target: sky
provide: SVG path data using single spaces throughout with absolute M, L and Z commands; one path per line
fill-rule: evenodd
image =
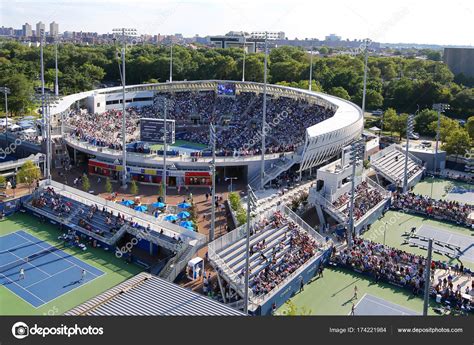
M 360 39 L 368 37 L 375 41 L 386 43 L 408 43 L 450 45 L 474 45 L 474 0 L 430 1 L 400 0 L 322 0 L 189 0 L 185 1 L 173 0 L 82 0 L 32 0 L 26 1 L 0 0 L 0 25 L 17 28 L 26 22 L 34 25 L 39 21 L 48 24 L 53 21 L 59 23 L 59 31 L 87 31 L 103 33 L 111 32 L 113 28 L 124 27 L 136 28 L 139 34 L 171 34 L 180 33 L 187 37 L 224 34 L 230 31 L 284 31 L 288 38 L 314 38 L 323 39 L 327 34 L 335 33 L 345 39 Z

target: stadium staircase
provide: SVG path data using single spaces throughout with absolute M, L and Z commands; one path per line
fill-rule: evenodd
M 320 205 L 323 209 L 325 211 L 333 218 L 339 223 L 344 224 L 348 222 L 348 217 L 342 212 L 337 208 L 328 200 L 317 191 L 316 192 L 316 188 L 312 188 L 309 190 L 308 203 L 315 205 Z
M 399 187 L 403 186 L 405 163 L 405 152 L 403 148 L 398 145 L 394 144 L 375 154 L 371 158 L 371 165 L 375 171 L 387 180 Z M 408 153 L 408 185 L 411 186 L 420 180 L 424 170 L 423 162 L 412 154 Z
M 263 184 L 262 188 L 261 187 L 260 171 L 255 174 L 250 178 L 249 183 L 252 188 L 256 190 L 261 189 L 269 182 L 277 178 L 282 173 L 287 171 L 295 164 L 299 163 L 302 157 L 296 154 L 286 155 L 282 158 L 268 167 L 265 167 Z
M 171 258 L 161 271 L 158 276 L 170 282 L 173 282 L 179 274 L 186 266 L 188 262 L 196 253 L 198 248 L 193 245 L 186 245 L 183 249 L 179 250 L 173 258 Z

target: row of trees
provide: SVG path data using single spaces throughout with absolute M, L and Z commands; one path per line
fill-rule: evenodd
M 469 148 L 474 144 L 474 116 L 469 117 L 466 122 L 465 126 L 461 126 L 459 122 L 441 114 L 440 121 L 440 131 L 439 138 L 442 144 L 442 148 L 449 154 L 456 155 L 464 155 Z M 438 116 L 436 111 L 428 109 L 424 109 L 415 116 L 414 131 L 424 136 L 435 137 L 438 124 Z M 400 139 L 406 135 L 407 122 L 408 114 L 404 113 L 398 115 L 394 108 L 389 108 L 384 113 L 379 124 L 383 126 L 383 130 L 398 133 Z
M 397 57 L 370 57 L 368 63 L 367 110 L 390 106 L 400 112 L 413 112 L 419 104 L 420 108 L 430 107 L 434 103 L 450 103 L 454 115 L 466 117 L 474 113 L 474 89 L 455 82 L 455 77 L 444 62 Z M 118 47 L 111 45 L 85 46 L 66 44 L 59 46 L 59 79 L 61 95 L 87 90 L 104 84 L 118 85 L 120 80 L 117 55 Z M 11 87 L 10 108 L 15 113 L 21 113 L 32 107 L 31 98 L 35 86 L 39 86 L 39 48 L 8 41 L 3 43 L 0 49 L 0 85 Z M 197 80 L 208 79 L 241 80 L 243 54 L 241 49 L 210 49 L 204 48 L 192 49 L 175 45 L 173 53 L 173 80 Z M 313 61 L 313 90 L 323 91 L 360 104 L 362 99 L 363 57 L 342 55 L 327 57 L 315 55 Z M 169 75 L 169 47 L 146 44 L 133 46 L 127 50 L 127 83 L 165 82 Z M 270 50 L 268 76 L 270 82 L 304 88 L 308 87 L 310 55 L 299 47 L 283 46 Z M 264 55 L 260 52 L 246 56 L 246 80 L 263 82 Z M 45 61 L 45 80 L 48 87 L 53 88 L 54 78 L 54 51 L 52 46 L 47 46 L 44 51 Z

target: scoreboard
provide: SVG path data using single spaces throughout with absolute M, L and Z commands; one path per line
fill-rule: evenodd
M 140 140 L 144 142 L 153 143 L 164 143 L 164 133 L 165 125 L 164 119 L 148 118 L 140 118 Z M 166 120 L 166 144 L 175 144 L 175 120 Z

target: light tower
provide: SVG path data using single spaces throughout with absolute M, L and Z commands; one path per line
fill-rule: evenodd
M 264 75 L 263 106 L 262 121 L 262 125 L 261 154 L 261 169 L 260 176 L 261 174 L 260 187 L 262 191 L 264 189 L 265 167 L 265 140 L 266 132 L 265 134 L 266 128 L 266 111 L 267 103 L 266 105 L 267 93 L 267 37 L 269 33 L 265 32 L 264 58 Z
M 250 221 L 251 211 L 255 211 L 257 207 L 257 199 L 250 185 L 247 185 L 247 210 L 246 233 L 246 248 L 245 269 L 245 273 L 244 296 L 244 310 L 245 314 L 248 314 L 249 288 L 249 271 L 250 237 Z
M 169 75 L 169 81 L 170 83 L 174 80 L 172 80 L 173 70 L 173 43 L 171 40 L 170 49 L 170 58 Z
M 364 41 L 364 68 L 363 87 L 362 110 L 363 114 L 365 114 L 366 93 L 367 75 L 368 54 L 368 47 L 371 42 L 372 41 L 368 38 L 367 37 Z
M 215 211 L 216 211 L 215 207 L 216 181 L 215 177 L 216 173 L 216 130 L 214 124 L 210 123 L 210 136 L 212 151 L 212 160 L 210 164 L 211 172 L 212 185 L 211 198 L 211 219 L 209 239 L 210 242 L 214 240 L 215 234 Z
M 58 41 L 56 41 L 55 44 L 55 96 L 57 97 L 59 96 L 59 92 L 58 75 Z
M 53 94 L 49 93 L 45 93 L 36 96 L 35 98 L 41 101 L 42 106 L 44 110 L 43 116 L 45 123 L 46 128 L 44 129 L 45 135 L 46 153 L 45 176 L 50 182 L 51 180 L 52 153 L 51 127 L 51 106 L 59 103 L 59 97 Z
M 246 40 L 245 31 L 243 34 L 244 43 L 243 41 L 243 56 L 242 73 L 242 82 L 245 82 L 245 72 L 246 54 Z
M 310 58 L 310 62 L 309 79 L 309 91 L 312 91 L 312 83 L 313 65 L 313 54 L 314 42 L 312 39 L 311 45 Z
M 351 183 L 351 193 L 349 215 L 348 244 L 350 246 L 352 243 L 352 239 L 354 232 L 354 214 L 355 192 L 355 188 L 356 168 L 359 162 L 363 157 L 365 149 L 365 144 L 363 139 L 359 139 L 353 143 L 350 148 L 350 157 L 349 162 L 352 166 Z
M 437 120 L 436 141 L 435 148 L 434 165 L 433 169 L 436 173 L 438 161 L 437 163 L 438 157 L 439 140 L 440 134 L 440 127 L 441 113 L 444 113 L 445 111 L 450 109 L 450 108 L 449 104 L 439 103 L 435 104 L 433 104 L 433 110 L 437 111 L 437 116 L 438 114 Z
M 413 133 L 414 122 L 414 118 L 413 114 L 409 114 L 407 118 L 406 142 L 405 158 L 404 167 L 404 177 L 403 188 L 403 192 L 406 193 L 408 189 L 408 166 L 409 144 L 409 140 Z
M 4 86 L 2 87 L 0 87 L 0 92 L 4 93 L 5 101 L 5 129 L 6 145 L 8 145 L 8 95 L 9 93 L 10 95 L 11 91 L 8 87 Z
M 121 37 L 122 42 L 121 55 L 122 65 L 121 70 L 119 66 L 119 69 L 121 77 L 122 87 L 122 171 L 122 187 L 125 188 L 127 187 L 127 182 L 126 147 L 126 96 L 125 98 L 126 78 L 125 61 L 126 53 L 126 37 L 132 36 L 136 36 L 136 29 L 126 28 L 119 28 L 117 29 L 113 29 L 113 32 L 117 35 Z

